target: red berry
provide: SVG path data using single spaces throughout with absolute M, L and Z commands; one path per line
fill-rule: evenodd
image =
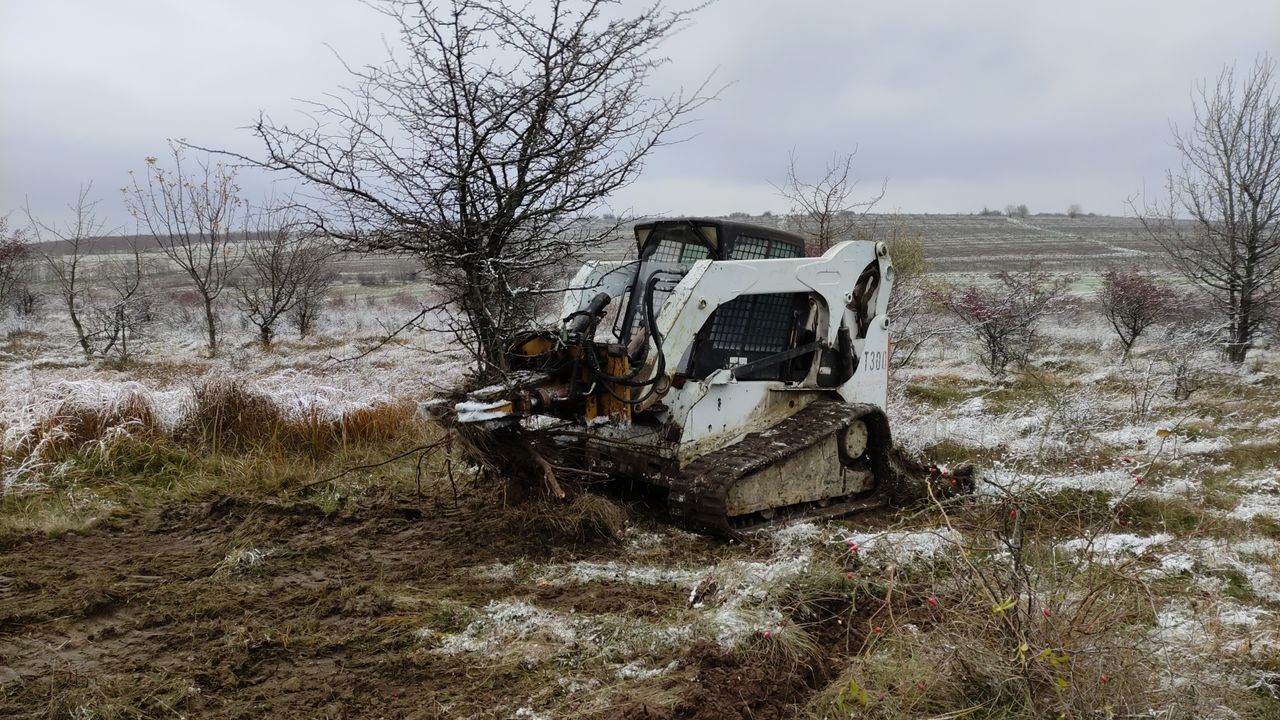
M 763 637 L 766 639 L 770 639 L 772 636 L 772 632 L 767 630 L 763 632 Z
M 1130 457 L 1126 456 L 1122 458 L 1122 462 L 1125 464 L 1129 464 L 1133 461 Z
M 945 620 L 945 616 L 940 614 L 937 617 L 937 621 L 940 622 L 944 622 Z
M 880 626 L 876 626 L 872 629 L 875 633 L 880 634 L 883 632 L 881 627 Z
M 950 471 L 948 470 L 943 470 L 941 474 L 944 477 L 950 477 L 951 475 Z
M 854 579 L 854 575 L 851 571 L 846 575 L 846 579 L 850 581 Z
M 1009 511 L 1009 516 L 1012 517 L 1016 517 L 1017 513 L 1017 509 L 1014 509 Z
M 1100 683 L 1105 684 L 1109 682 L 1109 676 L 1103 674 L 1100 678 Z
M 1134 480 L 1136 484 L 1141 484 L 1144 480 L 1145 479 L 1141 476 L 1136 476 L 1135 475 Z
M 1047 608 L 1043 608 L 1043 613 L 1045 617 L 1051 617 L 1052 613 L 1051 609 Z
M 927 599 L 928 605 L 936 607 L 938 604 L 938 600 L 934 597 L 930 597 Z
M 923 682 L 916 682 L 916 687 L 919 691 L 923 692 L 925 690 L 925 686 Z

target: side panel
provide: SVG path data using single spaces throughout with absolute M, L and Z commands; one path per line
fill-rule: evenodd
M 873 320 L 862 346 L 858 368 L 848 382 L 838 388 L 840 395 L 847 403 L 868 403 L 884 408 L 887 400 L 889 349 L 889 319 L 887 315 L 883 315 Z
M 694 391 L 698 394 L 691 398 L 670 398 L 671 414 L 682 426 L 681 443 L 678 455 L 682 464 L 692 458 L 735 442 L 748 433 L 762 431 L 797 412 L 822 394 L 817 391 L 796 391 L 783 389 L 782 383 L 767 381 L 746 381 L 717 383 L 688 383 L 680 392 Z M 701 386 L 701 391 L 695 390 L 695 386 Z
M 820 295 L 829 308 L 844 307 L 863 269 L 876 260 L 876 244 L 868 242 L 845 242 L 837 245 L 818 258 L 779 259 L 740 261 L 702 261 L 697 263 L 673 294 L 659 314 L 658 325 L 674 350 L 681 352 L 688 346 L 709 315 L 719 306 L 742 295 L 753 294 L 786 293 L 810 290 Z M 819 332 L 819 338 L 835 346 L 842 315 L 832 311 L 826 332 Z

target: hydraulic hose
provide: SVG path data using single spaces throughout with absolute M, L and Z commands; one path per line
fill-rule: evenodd
M 657 326 L 653 305 L 653 295 L 661 275 L 680 274 L 670 271 L 655 271 L 646 283 L 643 299 L 647 329 L 658 353 L 654 374 L 650 379 L 638 381 L 634 379 L 641 368 L 637 367 L 625 376 L 614 376 L 602 370 L 593 342 L 584 342 L 582 348 L 587 356 L 591 370 L 598 380 L 604 380 L 603 387 L 613 398 L 629 405 L 636 405 L 647 401 L 656 391 L 658 383 L 666 374 L 665 352 L 662 345 L 664 339 Z M 630 387 L 649 387 L 648 391 L 639 398 L 624 398 L 612 389 L 611 384 L 618 384 Z

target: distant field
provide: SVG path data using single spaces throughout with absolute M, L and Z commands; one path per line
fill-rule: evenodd
M 1034 216 L 1026 218 L 1011 218 L 999 216 L 920 214 L 913 215 L 880 214 L 866 216 L 863 228 L 876 237 L 886 237 L 900 222 L 922 237 L 930 272 L 938 273 L 986 273 L 1007 268 L 1023 267 L 1032 262 L 1049 271 L 1086 272 L 1133 264 L 1152 265 L 1152 259 L 1161 257 L 1161 249 L 1144 231 L 1140 222 L 1134 218 L 1099 216 L 1071 218 L 1064 216 Z M 625 257 L 634 250 L 629 236 L 606 249 L 609 257 Z M 787 227 L 783 216 L 759 216 L 744 220 L 776 227 Z
M 1029 217 L 1024 219 L 978 216 L 914 215 L 903 218 L 912 227 L 917 228 L 924 240 L 927 259 L 933 272 L 971 272 L 1034 262 L 1049 270 L 1090 271 L 1113 265 L 1148 263 L 1151 256 L 1159 256 L 1161 248 L 1145 234 L 1137 219 L 1114 217 L 1087 217 L 1071 218 L 1060 216 Z
M 1022 267 L 1033 262 L 1048 271 L 1083 273 L 1136 264 L 1148 267 L 1163 260 L 1159 246 L 1146 235 L 1138 219 L 1104 216 L 1070 218 L 1063 216 L 1035 216 L 1024 218 L 970 215 L 867 215 L 864 228 L 875 236 L 884 237 L 897 223 L 904 223 L 923 238 L 929 270 L 935 273 L 983 274 L 1006 268 Z M 342 284 L 397 287 L 421 280 L 419 263 L 410 258 L 351 254 L 338 263 Z M 622 258 L 634 255 L 634 245 L 628 230 L 599 252 L 606 258 Z M 98 249 L 104 253 L 123 252 L 129 245 L 129 237 L 104 238 Z M 746 221 L 773 226 L 786 226 L 783 216 L 757 216 Z M 138 241 L 149 255 L 159 256 L 159 248 L 150 238 Z M 171 268 L 174 282 L 180 282 L 175 268 Z

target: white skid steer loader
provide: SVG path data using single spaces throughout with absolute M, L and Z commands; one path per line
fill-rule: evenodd
M 581 268 L 565 295 L 561 327 L 520 334 L 510 344 L 508 381 L 473 392 L 455 407 L 457 424 L 469 431 L 470 444 L 492 459 L 504 456 L 509 467 L 554 472 L 572 467 L 587 476 L 629 479 L 664 489 L 671 519 L 691 529 L 734 537 L 744 529 L 783 518 L 835 516 L 881 506 L 891 495 L 890 433 L 885 413 L 890 343 L 887 309 L 894 270 L 884 243 L 860 241 L 839 243 L 818 257 L 806 257 L 803 239 L 774 229 L 718 220 L 689 218 L 652 221 L 634 227 L 639 260 L 589 263 Z M 542 445 L 528 439 L 536 431 Z

